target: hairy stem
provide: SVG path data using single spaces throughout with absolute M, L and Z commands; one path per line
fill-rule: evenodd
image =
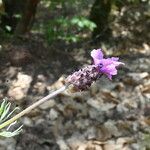
M 26 114 L 29 113 L 29 112 L 43 103 L 47 101 L 51 98 L 56 96 L 67 89 L 68 86 L 66 86 L 68 85 L 64 86 L 57 90 L 53 92 L 46 96 L 34 103 L 30 106 L 25 109 L 13 117 L 1 124 L 0 125 L 0 129 L 1 129 L 9 125 Z

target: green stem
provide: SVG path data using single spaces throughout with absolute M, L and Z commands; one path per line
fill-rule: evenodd
M 28 113 L 32 110 L 37 107 L 43 103 L 47 101 L 51 98 L 56 96 L 65 90 L 67 90 L 65 89 L 69 86 L 65 85 L 67 86 L 64 86 L 57 90 L 53 92 L 41 99 L 34 103 L 30 106 L 25 109 L 13 117 L 1 124 L 0 125 L 0 129 L 1 129 L 9 125 L 23 116 Z

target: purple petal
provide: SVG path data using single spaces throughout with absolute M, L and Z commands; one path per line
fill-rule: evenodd
M 107 59 L 102 59 L 98 62 L 102 64 L 104 65 L 102 66 L 111 65 L 112 64 L 112 60 L 109 58 Z
M 95 65 L 98 65 L 102 64 L 102 60 L 98 59 L 94 58 L 96 59 L 93 59 Z
M 116 61 L 120 60 L 119 59 L 118 57 L 111 57 L 111 60 Z
M 110 64 L 112 65 L 104 66 L 99 70 L 105 74 L 116 75 L 117 74 L 117 70 L 113 64 Z
M 101 62 L 103 65 L 109 65 L 113 64 L 115 66 L 124 65 L 124 63 L 120 62 L 117 61 L 117 58 L 113 58 L 115 60 L 112 60 L 112 58 L 106 58 L 108 59 L 102 59 Z
M 101 50 L 101 49 L 94 50 L 96 49 L 94 49 L 91 53 L 91 57 L 92 57 L 94 61 L 94 65 L 100 66 L 99 67 L 99 72 L 105 74 L 109 79 L 113 79 L 112 78 L 113 75 L 117 75 L 117 67 L 120 65 L 124 65 L 124 63 L 120 62 L 119 63 L 119 59 L 118 57 L 104 58 L 103 59 L 103 54 Z
M 103 59 L 103 54 L 101 50 L 102 49 L 97 49 L 96 51 L 95 49 L 91 51 L 91 57 L 94 59 Z

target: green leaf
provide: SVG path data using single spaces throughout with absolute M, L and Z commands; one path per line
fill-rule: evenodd
M 7 116 L 4 121 L 10 117 L 15 111 L 20 110 L 19 107 L 15 107 L 15 109 L 10 112 Z
M 10 103 L 6 104 L 6 105 L 0 118 L 0 122 L 1 121 L 6 117 L 9 112 L 11 104 L 12 103 Z
M 16 107 L 11 111 L 10 112 L 11 103 L 7 101 L 7 98 L 5 98 L 1 104 L 0 109 L 0 123 L 1 123 L 9 119 L 15 111 L 19 109 L 20 108 Z M 9 131 L 11 127 L 15 125 L 17 121 L 12 122 L 8 127 L 6 127 L 8 128 L 0 132 L 0 136 L 7 137 L 11 137 L 19 134 L 22 130 L 22 126 L 21 126 L 14 131 L 13 132 Z
M 7 137 L 12 137 L 18 135 L 21 131 L 22 133 L 22 129 L 23 125 L 22 125 L 14 131 L 12 132 L 8 131 L 4 131 L 0 132 L 0 136 L 6 137 L 9 138 Z
M 0 133 L 0 136 L 7 137 L 12 137 L 18 134 L 14 134 L 13 132 L 5 131 L 4 131 Z
M 6 103 L 6 99 L 3 99 L 3 101 L 0 107 L 0 116 L 1 116 L 4 110 Z

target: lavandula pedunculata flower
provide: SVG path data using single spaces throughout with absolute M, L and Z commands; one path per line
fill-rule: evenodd
M 75 89 L 80 90 L 85 90 L 89 88 L 87 87 L 90 87 L 92 83 L 102 76 L 103 74 L 107 76 L 110 79 L 112 79 L 112 76 L 117 74 L 117 68 L 115 68 L 121 65 L 124 65 L 124 63 L 117 61 L 120 59 L 116 57 L 108 58 L 103 58 L 103 54 L 101 50 L 102 49 L 97 49 L 99 50 L 94 50 L 91 52 L 91 56 L 93 59 L 94 63 L 93 65 L 89 65 L 75 72 L 71 75 L 68 76 L 66 80 L 66 83 L 72 84 L 75 88 Z

